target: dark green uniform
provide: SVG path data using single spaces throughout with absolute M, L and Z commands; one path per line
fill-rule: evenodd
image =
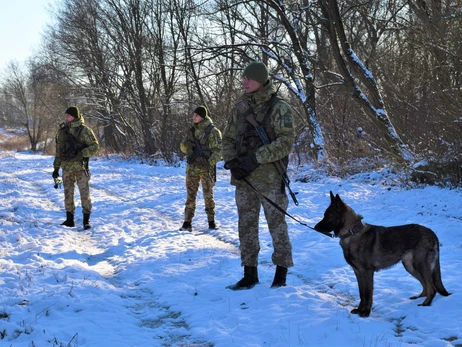
M 259 165 L 246 179 L 261 193 L 286 210 L 288 206 L 288 199 L 282 184 L 281 177 L 273 162 L 287 157 L 291 151 L 295 138 L 292 112 L 287 103 L 277 97 L 272 105 L 268 109 L 268 103 L 275 92 L 272 82 L 270 80 L 261 90 L 241 96 L 254 110 L 257 119 L 262 119 L 267 132 L 273 131 L 275 139 L 271 144 L 262 144 L 249 122 L 239 114 L 236 107 L 223 133 L 223 158 L 225 162 L 254 153 Z M 230 183 L 236 186 L 235 196 L 238 212 L 238 229 L 240 242 L 241 260 L 243 266 L 256 267 L 258 263 L 259 243 L 259 217 L 261 205 L 264 211 L 273 243 L 274 251 L 272 258 L 274 264 L 287 268 L 293 266 L 292 247 L 289 238 L 285 215 L 276 209 L 252 190 L 243 180 L 236 180 L 233 176 Z
M 180 146 L 181 151 L 188 155 L 188 164 L 186 170 L 186 181 L 187 197 L 185 205 L 184 216 L 185 221 L 191 222 L 195 214 L 196 204 L 196 198 L 200 183 L 202 184 L 206 215 L 209 221 L 214 221 L 215 215 L 215 206 L 213 189 L 216 181 L 216 165 L 221 159 L 221 133 L 219 129 L 214 126 L 212 121 L 208 115 L 200 123 L 196 123 L 188 130 L 186 135 Z M 189 160 L 197 150 L 194 141 L 194 137 L 201 145 L 204 156 L 198 155 L 193 161 Z

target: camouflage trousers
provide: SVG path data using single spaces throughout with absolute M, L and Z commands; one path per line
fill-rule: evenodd
M 235 198 L 238 211 L 238 230 L 240 243 L 241 261 L 242 266 L 258 266 L 258 254 L 260 250 L 259 235 L 259 217 L 262 205 L 268 227 L 272 240 L 274 251 L 272 255 L 272 260 L 273 264 L 282 266 L 288 268 L 293 266 L 292 251 L 292 247 L 288 233 L 288 227 L 285 219 L 285 215 L 270 204 L 250 187 L 243 182 L 236 186 Z M 254 185 L 259 192 L 274 202 L 283 209 L 287 211 L 288 203 L 288 198 L 285 192 L 281 192 L 281 182 L 262 185 Z
M 90 188 L 89 186 L 90 176 L 88 176 L 84 170 L 78 171 L 73 171 L 63 170 L 64 201 L 65 209 L 68 212 L 75 214 L 75 206 L 74 199 L 75 183 L 77 183 L 79 190 L 80 195 L 83 214 L 91 214 L 92 204 L 90 196 Z
M 186 175 L 186 183 L 187 197 L 185 205 L 184 216 L 184 221 L 192 221 L 195 214 L 196 206 L 196 200 L 200 182 L 202 185 L 203 194 L 205 206 L 205 211 L 207 215 L 208 220 L 210 221 L 214 220 L 215 216 L 215 205 L 213 187 L 214 189 L 215 182 L 207 171 L 200 171 L 202 172 L 188 173 Z

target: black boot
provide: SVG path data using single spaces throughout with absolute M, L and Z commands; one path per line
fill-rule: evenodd
M 66 218 L 67 218 L 61 225 L 68 227 L 73 227 L 75 226 L 74 219 L 74 215 L 72 213 L 68 212 L 66 212 Z
M 284 267 L 277 265 L 274 279 L 272 284 L 271 287 L 277 287 L 286 286 L 286 278 L 288 269 L 285 267 Z
M 217 229 L 217 227 L 214 220 L 210 220 L 208 221 L 209 229 L 213 229 L 213 230 Z
M 187 221 L 184 221 L 183 225 L 182 226 L 179 230 L 182 231 L 190 231 L 191 233 L 192 229 L 192 223 Z
M 234 285 L 227 286 L 228 289 L 235 290 L 252 289 L 255 285 L 255 284 L 259 283 L 258 276 L 257 267 L 248 266 L 244 266 L 244 277 Z
M 83 222 L 84 230 L 87 230 L 91 228 L 90 219 L 90 214 L 83 214 Z

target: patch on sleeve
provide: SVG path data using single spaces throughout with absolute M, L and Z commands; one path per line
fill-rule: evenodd
M 291 111 L 286 103 L 280 103 L 278 109 L 279 107 L 280 120 L 280 124 L 281 128 L 288 128 L 292 129 L 293 127 L 293 119 Z
M 293 118 L 291 114 L 287 109 L 283 109 L 282 112 L 281 123 L 281 127 L 286 128 L 293 128 Z
M 283 126 L 286 128 L 293 128 L 293 121 L 291 116 L 286 114 L 285 116 L 284 114 L 283 121 Z

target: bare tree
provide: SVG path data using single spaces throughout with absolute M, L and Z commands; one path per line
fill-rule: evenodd
M 362 157 L 408 163 L 423 157 L 448 160 L 456 168 L 460 150 L 461 68 L 461 16 L 453 2 L 404 0 L 370 1 L 349 0 L 289 1 L 263 0 L 259 1 L 217 0 L 200 3 L 190 0 L 62 0 L 40 61 L 57 85 L 67 85 L 56 93 L 63 99 L 80 103 L 92 118 L 99 121 L 105 130 L 106 145 L 117 151 L 127 151 L 150 156 L 155 154 L 170 161 L 175 160 L 178 149 L 178 134 L 190 119 L 190 110 L 200 102 L 207 105 L 219 125 L 223 126 L 241 89 L 239 71 L 252 60 L 261 60 L 267 64 L 281 95 L 291 103 L 299 125 L 297 129 L 297 152 L 310 152 L 316 161 L 331 154 L 333 159 L 351 165 L 347 160 Z M 358 136 L 356 128 L 366 126 L 369 137 Z M 68 85 L 75 86 L 70 93 Z
M 50 128 L 54 123 L 53 113 L 54 109 L 50 106 L 52 98 L 52 92 L 53 86 L 49 79 L 49 76 L 40 69 L 40 66 L 31 62 L 27 68 L 21 68 L 18 63 L 12 63 L 8 66 L 6 76 L 2 82 L 3 86 L 4 102 L 8 112 L 15 115 L 15 121 L 16 125 L 24 126 L 28 136 L 31 150 L 35 152 L 39 150 L 39 144 L 43 141 L 47 140 L 46 135 Z

